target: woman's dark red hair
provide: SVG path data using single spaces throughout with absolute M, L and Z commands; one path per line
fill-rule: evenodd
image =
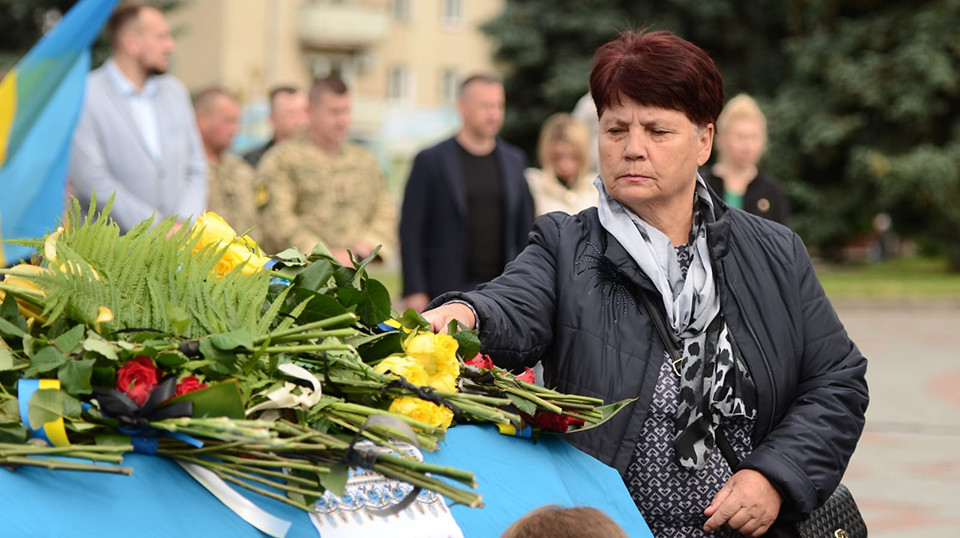
M 722 78 L 708 54 L 697 46 L 669 32 L 664 31 L 648 32 L 642 30 L 622 33 L 618 38 L 603 45 L 595 53 L 589 80 L 590 90 L 600 116 L 608 107 L 622 105 L 622 95 L 642 105 L 682 111 L 694 124 L 703 127 L 710 123 L 715 124 L 724 102 Z

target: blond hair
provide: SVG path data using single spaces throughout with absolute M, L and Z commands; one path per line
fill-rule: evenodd
M 717 132 L 722 133 L 734 120 L 746 119 L 759 121 L 766 139 L 766 134 L 767 124 L 765 116 L 754 99 L 745 93 L 741 93 L 734 97 L 725 105 L 717 119 Z
M 574 119 L 570 114 L 558 113 L 548 117 L 541 130 L 538 144 L 537 155 L 543 171 L 551 175 L 555 173 L 550 157 L 551 148 L 557 141 L 563 141 L 574 145 L 580 154 L 581 166 L 576 176 L 571 179 L 575 181 L 588 172 L 590 164 L 589 151 L 589 141 L 590 137 L 587 128 L 580 122 Z
M 502 534 L 501 538 L 627 538 L 627 534 L 609 517 L 598 509 L 587 507 L 564 508 L 556 505 L 547 505 L 539 508 L 527 514 L 515 522 Z

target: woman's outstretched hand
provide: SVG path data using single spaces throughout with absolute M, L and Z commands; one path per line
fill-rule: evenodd
M 754 470 L 745 469 L 735 473 L 718 492 L 703 513 L 709 518 L 704 527 L 704 531 L 711 532 L 725 524 L 730 528 L 746 536 L 758 537 L 763 535 L 777 519 L 782 502 L 781 495 L 764 475 Z
M 467 305 L 460 303 L 447 303 L 434 309 L 424 312 L 421 314 L 431 325 L 431 329 L 437 333 L 446 333 L 450 321 L 455 319 L 460 321 L 466 328 L 471 330 L 475 328 L 476 324 L 476 319 L 471 309 Z

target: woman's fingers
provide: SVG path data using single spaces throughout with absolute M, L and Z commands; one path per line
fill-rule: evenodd
M 769 528 L 777 517 L 782 501 L 779 493 L 761 473 L 751 470 L 743 470 L 738 472 L 722 487 L 704 513 L 709 518 L 704 526 L 704 531 L 711 532 L 724 525 L 745 535 L 759 536 Z

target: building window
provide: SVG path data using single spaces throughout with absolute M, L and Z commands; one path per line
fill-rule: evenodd
M 456 102 L 458 95 L 460 82 L 458 72 L 454 69 L 444 69 L 441 73 L 441 100 L 444 105 L 452 105 Z
M 395 20 L 401 22 L 408 22 L 411 18 L 411 6 L 412 0 L 392 0 L 392 15 Z
M 462 18 L 462 0 L 441 0 L 441 20 L 444 25 L 449 26 L 457 26 L 461 24 Z
M 388 99 L 391 103 L 400 104 L 410 103 L 413 99 L 413 80 L 409 69 L 405 66 L 395 66 L 390 68 L 388 75 Z

